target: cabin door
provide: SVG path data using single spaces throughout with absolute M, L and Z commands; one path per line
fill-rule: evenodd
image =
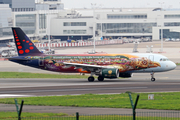
M 41 56 L 39 59 L 39 66 L 44 66 L 44 56 Z
M 150 55 L 149 58 L 149 66 L 153 65 L 154 60 L 154 56 L 152 55 Z

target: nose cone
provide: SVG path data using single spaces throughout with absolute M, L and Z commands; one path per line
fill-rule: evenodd
M 170 61 L 168 68 L 170 70 L 172 70 L 176 68 L 176 64 L 174 62 Z
M 167 61 L 163 64 L 162 65 L 163 71 L 167 71 L 174 70 L 176 68 L 176 64 L 174 62 L 170 61 Z

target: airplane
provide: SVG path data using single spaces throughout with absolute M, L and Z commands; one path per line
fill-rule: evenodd
M 119 77 L 126 78 L 132 77 L 132 73 L 150 73 L 151 77 L 151 81 L 155 81 L 154 73 L 159 72 L 164 72 L 172 70 L 176 68 L 176 64 L 163 55 L 150 53 L 135 53 L 113 54 L 104 54 L 106 53 L 100 54 L 53 54 L 53 55 L 41 53 L 36 47 L 22 30 L 18 27 L 12 27 L 13 35 L 14 35 L 14 39 L 18 54 L 18 56 L 9 58 L 8 57 L 9 61 L 15 62 L 24 65 L 40 69 L 52 71 L 56 72 L 69 73 L 76 73 L 89 74 L 91 75 L 87 78 L 89 82 L 93 82 L 95 80 L 94 75 L 98 76 L 98 81 L 104 81 L 104 78 L 114 79 Z

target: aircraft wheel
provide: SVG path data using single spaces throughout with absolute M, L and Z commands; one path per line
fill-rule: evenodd
M 154 82 L 155 80 L 155 78 L 151 78 L 151 81 Z
M 94 78 L 95 77 L 91 76 L 89 77 L 88 78 L 89 83 L 90 82 L 94 82 Z
M 98 81 L 104 81 L 104 77 L 103 76 L 99 76 L 98 79 Z

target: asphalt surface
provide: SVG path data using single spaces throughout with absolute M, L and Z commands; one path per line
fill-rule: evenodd
M 0 98 L 9 97 L 17 97 L 15 98 L 22 97 L 38 96 L 57 95 L 72 95 L 92 93 L 97 94 L 108 94 L 123 93 L 127 91 L 136 92 L 165 92 L 180 91 L 180 73 L 179 75 L 180 69 L 179 65 L 175 70 L 168 72 L 154 74 L 157 80 L 151 83 L 149 74 L 134 74 L 133 78 L 125 79 L 113 79 L 109 80 L 107 79 L 103 82 L 96 81 L 91 83 L 84 79 L 26 79 L 0 79 Z M 132 114 L 132 109 L 107 108 L 99 108 L 73 107 L 51 106 L 33 106 L 25 105 L 23 108 L 23 112 L 35 112 L 50 113 L 48 112 L 56 113 L 60 113 L 74 114 L 78 112 L 81 114 Z M 164 112 L 164 115 L 167 115 L 166 112 L 174 112 L 177 116 L 180 115 L 175 113 L 178 111 L 160 110 L 151 110 L 137 109 L 137 112 L 150 112 L 153 116 L 157 116 L 161 114 L 154 114 L 152 113 Z M 0 111 L 16 111 L 15 105 L 10 105 L 0 104 Z
M 105 79 L 105 81 L 101 82 L 97 81 L 93 82 L 88 82 L 87 79 L 29 79 L 25 78 L 17 79 L 5 79 L 1 78 L 0 81 L 0 94 L 14 94 L 30 96 L 36 96 L 57 95 L 62 95 L 83 94 L 91 93 L 98 94 L 106 94 L 123 93 L 127 91 L 138 92 L 159 92 L 176 91 L 180 91 L 180 86 L 179 88 L 180 82 L 180 74 L 178 74 L 180 71 L 180 66 L 179 66 L 174 70 L 169 72 L 161 73 L 155 73 L 156 82 L 151 82 L 150 78 L 150 74 L 145 73 L 139 74 L 141 73 L 134 74 L 133 78 L 111 79 Z M 2 95 L 0 97 L 4 97 Z
M 0 79 L 0 98 L 7 97 L 27 97 L 31 96 L 62 95 L 72 95 L 92 93 L 97 94 L 109 94 L 122 93 L 127 91 L 138 92 L 165 92 L 180 91 L 179 85 L 180 85 L 179 75 L 176 73 L 179 73 L 180 67 L 178 66 L 175 70 L 170 72 L 166 72 L 166 74 L 160 73 L 156 74 L 157 81 L 153 82 L 150 81 L 150 76 L 146 76 L 149 74 L 142 74 L 144 75 L 138 74 L 134 75 L 134 77 L 129 79 L 106 80 L 104 82 L 100 82 L 96 81 L 92 83 L 88 83 L 86 79 Z M 77 111 L 81 114 L 132 114 L 132 109 L 107 108 L 99 108 L 73 107 L 51 106 L 33 106 L 25 105 L 23 108 L 23 112 L 36 112 L 49 113 L 47 112 L 60 113 L 75 114 Z M 10 105 L 0 104 L 0 111 L 16 111 L 15 105 Z M 150 110 L 138 109 L 137 112 L 148 112 L 152 113 L 163 112 L 175 112 L 177 111 L 161 110 Z M 160 114 L 156 114 L 157 117 Z M 174 75 L 177 74 L 177 76 Z M 154 116 L 156 115 L 151 115 Z

